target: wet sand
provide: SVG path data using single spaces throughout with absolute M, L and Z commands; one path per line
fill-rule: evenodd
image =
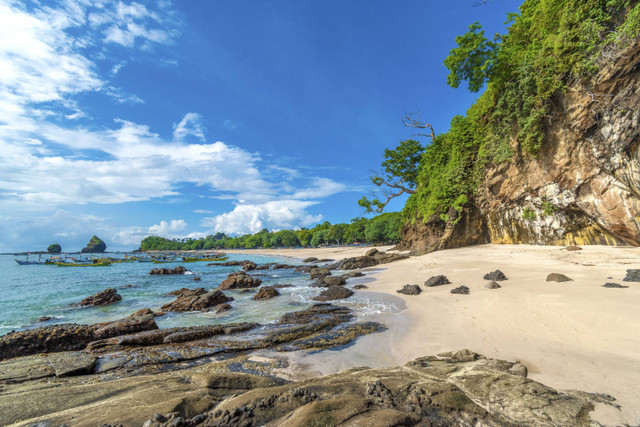
M 298 372 L 299 376 L 331 373 L 348 367 L 363 366 L 381 367 L 403 364 L 417 357 L 466 348 L 490 357 L 522 362 L 528 369 L 530 378 L 558 389 L 572 389 L 613 395 L 622 407 L 621 411 L 603 407 L 597 408 L 594 417 L 606 425 L 627 424 L 640 425 L 640 396 L 637 391 L 640 381 L 640 283 L 622 282 L 627 269 L 640 268 L 640 248 L 587 246 L 580 251 L 569 252 L 558 247 L 519 245 L 482 245 L 432 253 L 380 266 L 372 275 L 377 280 L 367 284 L 371 292 L 380 292 L 403 300 L 408 308 L 400 313 L 380 315 L 378 319 L 390 328 L 385 332 L 360 338 L 355 344 L 339 351 L 322 352 L 305 356 L 293 354 L 292 361 L 309 368 Z M 228 251 L 238 253 L 261 253 L 298 258 L 314 257 L 340 259 L 364 254 L 370 247 Z M 501 289 L 487 290 L 483 274 L 499 269 L 510 279 L 500 283 Z M 430 276 L 445 274 L 453 284 L 430 288 L 422 285 Z M 423 291 L 419 296 L 405 296 L 395 292 L 407 283 L 421 285 Z M 564 274 L 575 280 L 569 282 L 545 282 L 547 275 L 552 272 Z M 471 295 L 451 295 L 450 290 L 459 285 L 469 286 Z M 606 281 L 631 286 L 625 289 L 610 289 L 601 287 Z

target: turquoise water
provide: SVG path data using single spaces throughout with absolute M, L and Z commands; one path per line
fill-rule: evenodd
M 232 272 L 239 271 L 240 267 L 207 266 L 207 262 L 158 264 L 135 262 L 116 264 L 106 267 L 67 268 L 48 265 L 18 265 L 14 260 L 16 256 L 0 255 L 0 335 L 13 331 L 62 323 L 94 323 L 114 320 L 125 317 L 142 308 L 157 310 L 163 305 L 176 299 L 166 294 L 176 289 L 202 287 L 208 290 L 214 289 Z M 265 301 L 252 300 L 254 293 L 242 293 L 235 291 L 223 291 L 236 300 L 230 303 L 234 308 L 222 314 L 193 312 L 185 313 L 172 313 L 156 318 L 159 328 L 250 321 L 266 323 L 275 321 L 284 313 L 304 309 L 315 302 L 310 299 L 319 293 L 321 289 L 309 287 L 310 281 L 307 274 L 296 273 L 291 269 L 251 271 L 253 276 L 259 276 L 264 285 L 291 284 L 295 287 L 279 289 L 281 296 Z M 397 302 L 369 292 L 357 292 L 354 296 L 339 303 L 354 309 L 361 315 L 400 311 L 400 307 Z M 70 305 L 107 288 L 116 288 L 123 299 L 117 303 L 101 307 L 77 307 Z M 149 276 L 149 271 L 156 267 L 172 267 L 183 265 L 202 279 L 198 282 L 193 280 L 193 274 L 169 276 Z M 296 265 L 302 263 L 288 259 L 246 254 L 230 254 L 230 260 L 252 260 L 258 264 L 276 262 Z M 43 316 L 51 316 L 52 320 L 41 322 L 36 320 Z M 363 280 L 351 279 L 349 285 Z

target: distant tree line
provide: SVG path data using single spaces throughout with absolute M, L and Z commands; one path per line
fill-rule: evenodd
M 275 232 L 269 232 L 266 228 L 256 233 L 233 237 L 220 233 L 199 239 L 171 239 L 155 236 L 150 236 L 143 239 L 139 249 L 143 251 L 160 250 L 206 250 L 219 249 L 301 247 L 314 247 L 332 245 L 342 245 L 358 243 L 379 244 L 394 244 L 400 242 L 402 221 L 400 211 L 382 214 L 370 219 L 359 217 L 355 218 L 349 223 L 331 224 L 326 221 L 310 229 L 304 228 L 297 230 L 283 230 Z

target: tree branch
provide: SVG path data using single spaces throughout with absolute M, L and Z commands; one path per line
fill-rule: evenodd
M 432 125 L 421 121 L 419 113 L 417 113 L 415 119 L 411 114 L 407 114 L 402 120 L 403 125 L 407 127 L 411 127 L 419 129 L 430 129 L 430 134 L 415 134 L 421 136 L 430 137 L 432 140 L 432 142 L 435 141 L 435 133 Z

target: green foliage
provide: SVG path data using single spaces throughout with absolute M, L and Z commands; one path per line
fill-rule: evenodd
M 317 247 L 325 243 L 325 239 L 327 232 L 326 230 L 320 230 L 313 233 L 310 243 L 311 246 L 316 247 Z
M 522 215 L 523 219 L 528 220 L 526 221 L 531 221 L 536 219 L 536 215 L 534 211 L 529 208 L 524 208 Z
M 542 203 L 542 207 L 543 211 L 542 215 L 545 216 L 552 216 L 557 209 L 557 206 L 556 206 L 547 200 L 545 198 Z
M 104 241 L 98 237 L 94 235 L 90 240 L 85 248 L 80 251 L 83 253 L 103 253 L 107 247 Z
M 49 245 L 47 249 L 47 252 L 51 254 L 58 254 L 62 252 L 62 248 L 61 247 L 58 243 L 54 243 L 54 244 Z

